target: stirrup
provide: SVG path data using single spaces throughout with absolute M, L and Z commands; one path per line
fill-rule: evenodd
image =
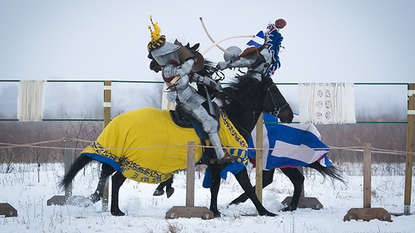
M 231 155 L 226 151 L 225 150 L 225 155 L 222 159 L 214 158 L 210 159 L 209 163 L 212 164 L 227 164 L 232 163 L 236 161 L 237 157 L 233 156 L 229 156 Z
M 225 156 L 225 157 L 221 159 L 217 159 L 217 163 L 220 164 L 227 164 L 234 163 L 236 161 L 236 157 L 232 156 Z

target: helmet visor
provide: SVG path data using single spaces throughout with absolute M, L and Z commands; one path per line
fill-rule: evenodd
M 164 66 L 168 64 L 179 64 L 180 62 L 178 55 L 176 52 L 171 52 L 173 53 L 167 53 L 169 54 L 161 55 L 153 58 L 157 61 L 156 62 L 161 66 Z

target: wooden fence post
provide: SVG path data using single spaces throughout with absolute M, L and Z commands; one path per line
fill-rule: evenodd
M 194 207 L 194 196 L 195 176 L 195 154 L 196 146 L 195 142 L 188 142 L 187 147 L 187 159 L 186 180 L 186 207 Z
M 258 148 L 263 148 L 263 113 L 261 113 L 256 124 L 256 143 L 255 147 L 257 148 L 256 150 L 256 163 L 255 161 L 256 167 L 256 194 L 258 198 L 258 199 L 262 204 L 262 189 L 263 185 L 262 180 L 263 164 L 263 160 L 262 156 L 263 150 Z
M 0 215 L 3 215 L 5 217 L 16 217 L 18 216 L 17 211 L 15 208 L 8 203 L 0 203 Z
M 64 171 L 66 175 L 69 171 L 71 166 L 75 158 L 74 151 L 72 148 L 73 144 L 71 139 L 65 139 L 63 140 L 64 144 Z M 69 204 L 73 203 L 69 200 L 72 196 L 72 183 L 65 187 L 65 194 L 63 195 L 56 195 L 47 200 L 47 204 L 48 206 L 53 205 L 62 205 Z
M 366 143 L 363 156 L 364 156 L 363 161 L 364 162 L 363 167 L 363 208 L 371 208 L 371 157 L 370 144 Z
M 111 81 L 104 81 L 104 104 L 103 102 L 104 110 L 104 128 L 108 125 L 111 120 Z M 109 189 L 110 179 L 107 179 L 106 182 L 103 194 L 102 203 L 102 211 L 108 211 L 109 191 Z
M 111 81 L 104 81 L 104 127 L 108 125 L 108 124 L 111 120 L 111 85 L 112 85 Z
M 187 218 L 198 217 L 204 219 L 212 219 L 215 215 L 208 208 L 204 207 L 195 207 L 194 204 L 195 168 L 195 160 L 196 146 L 195 142 L 187 142 L 187 158 L 186 181 L 186 206 L 174 206 L 166 212 L 166 219 L 183 218 L 183 217 Z
M 414 132 L 415 110 L 415 84 L 413 83 L 408 85 L 408 111 L 407 122 L 408 120 L 407 131 L 406 159 L 405 176 L 405 182 L 404 205 L 404 215 L 410 215 L 411 194 L 412 184 L 412 170 L 413 156 L 412 151 L 413 153 L 414 139 Z
M 371 149 L 370 151 L 371 145 L 366 143 L 364 148 L 363 155 L 363 208 L 351 208 L 346 214 L 343 219 L 345 221 L 356 220 L 360 220 L 369 221 L 373 219 L 377 219 L 383 221 L 387 221 L 391 222 L 391 214 L 383 208 L 372 208 L 371 205 Z

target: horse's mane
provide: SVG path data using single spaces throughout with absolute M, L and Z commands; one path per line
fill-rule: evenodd
M 264 88 L 264 83 L 248 75 L 239 76 L 237 82 L 229 84 L 231 85 L 223 89 L 223 94 L 219 98 L 223 101 L 222 109 L 229 117 L 238 129 L 242 135 L 246 138 L 250 136 L 250 129 L 246 127 L 250 126 L 254 126 L 256 122 L 253 122 L 256 118 L 254 114 L 261 112 L 265 93 Z
M 224 104 L 222 107 L 228 115 L 234 113 L 236 114 L 247 110 L 247 108 L 251 110 L 260 110 L 261 108 L 262 102 L 260 101 L 265 93 L 262 83 L 256 79 L 249 76 L 249 75 L 245 75 L 239 77 L 237 82 L 231 83 L 230 86 L 223 89 L 224 94 L 222 100 Z
M 200 75 L 205 76 L 212 77 L 213 73 L 217 72 L 216 71 L 216 70 L 215 66 L 213 62 L 207 59 L 204 59 L 204 65 L 203 69 L 197 72 Z

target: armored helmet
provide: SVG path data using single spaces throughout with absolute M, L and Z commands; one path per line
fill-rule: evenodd
M 160 35 L 160 28 L 157 23 L 153 23 L 151 15 L 150 20 L 153 27 L 154 31 L 152 30 L 151 26 L 148 26 L 151 34 L 151 40 L 147 46 L 149 52 L 151 56 L 160 66 L 164 66 L 170 63 L 180 63 L 179 57 L 176 51 L 181 47 L 174 44 L 166 41 L 165 35 Z

